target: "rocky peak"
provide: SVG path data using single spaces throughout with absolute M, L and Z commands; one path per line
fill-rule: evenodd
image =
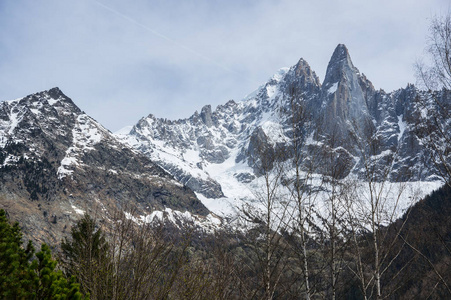
M 326 74 L 323 85 L 324 88 L 329 89 L 333 84 L 341 82 L 345 80 L 351 83 L 355 83 L 353 79 L 357 79 L 359 73 L 358 69 L 354 67 L 350 57 L 349 52 L 345 45 L 339 44 L 334 51 L 330 60 L 327 67 Z
M 331 58 L 330 63 L 343 61 L 346 60 L 350 61 L 350 57 L 349 52 L 347 48 L 344 44 L 338 44 L 333 53 Z
M 64 231 L 83 213 L 99 213 L 98 217 L 105 219 L 117 210 L 122 210 L 126 207 L 136 208 L 136 213 L 146 217 L 154 211 L 168 208 L 206 216 L 208 211 L 189 188 L 178 182 L 170 175 L 146 157 L 117 140 L 108 130 L 84 113 L 66 96 L 57 87 L 49 90 L 33 94 L 20 99 L 0 102 L 0 198 L 4 207 L 8 209 L 13 219 L 25 225 L 24 232 L 28 238 L 41 239 L 46 242 L 58 243 L 61 239 Z M 155 126 L 153 116 L 145 117 L 135 128 L 136 132 L 140 127 L 147 129 L 146 133 L 152 134 L 151 125 Z
M 313 83 L 317 85 L 320 85 L 320 81 L 316 74 L 311 68 L 307 62 L 302 57 L 294 67 L 296 77 L 304 78 L 304 81 L 307 82 Z
M 207 127 L 209 127 L 213 126 L 212 115 L 211 117 L 212 112 L 211 109 L 211 105 L 206 105 L 202 108 L 200 116 L 202 120 Z
M 290 68 L 283 81 L 281 84 L 283 88 L 282 89 L 286 94 L 290 95 L 294 93 L 297 95 L 316 94 L 319 92 L 321 85 L 319 78 L 306 61 L 302 57 L 295 66 Z
M 63 98 L 68 98 L 58 87 L 54 87 L 47 91 L 47 93 L 50 97 L 54 99 Z
M 330 132 L 335 132 L 342 140 L 348 140 L 348 134 L 349 130 L 366 130 L 365 127 L 370 124 L 367 104 L 366 95 L 371 94 L 367 89 L 373 89 L 371 83 L 365 78 L 361 76 L 357 68 L 353 65 L 347 47 L 340 43 L 335 50 L 328 65 L 324 82 L 322 88 L 322 114 L 326 130 Z M 359 128 L 349 128 L 349 121 L 350 121 Z
M 14 142 L 23 141 L 38 142 L 37 135 L 44 134 L 54 136 L 61 136 L 60 142 L 64 141 L 68 142 L 71 138 L 71 134 L 63 131 L 62 126 L 72 126 L 76 123 L 76 119 L 78 115 L 82 114 L 81 110 L 65 95 L 57 87 L 49 90 L 33 94 L 27 96 L 16 100 L 6 101 L 0 103 L 0 135 L 2 140 Z
M 57 87 L 34 94 L 28 96 L 22 99 L 25 99 L 34 102 L 40 102 L 44 104 L 49 104 L 54 107 L 59 109 L 59 110 L 63 109 L 67 113 L 73 113 L 78 114 L 82 112 L 78 106 L 67 96 Z

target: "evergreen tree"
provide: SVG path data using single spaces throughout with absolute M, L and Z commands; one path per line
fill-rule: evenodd
M 0 210 L 0 298 L 26 298 L 32 296 L 32 289 L 30 288 L 34 280 L 34 273 L 30 272 L 29 261 L 32 257 L 34 253 L 34 249 L 30 241 L 25 249 L 22 248 L 22 237 L 18 222 L 13 225 L 9 224 L 5 210 Z
M 92 299 L 108 299 L 110 291 L 111 274 L 109 270 L 111 266 L 110 260 L 108 256 L 108 251 L 109 247 L 104 234 L 101 229 L 96 226 L 96 222 L 89 215 L 85 214 L 83 218 L 79 220 L 71 230 L 71 239 L 65 238 L 62 242 L 62 262 L 65 269 L 66 275 L 72 276 L 76 276 L 80 283 L 82 292 L 89 293 Z
M 33 259 L 35 251 L 31 241 L 29 241 L 25 250 L 22 246 L 22 234 L 18 223 L 9 224 L 5 210 L 0 210 L 0 299 L 83 299 L 83 295 L 79 291 L 79 286 L 73 277 L 68 281 L 61 271 L 55 271 L 57 263 L 51 256 L 50 248 L 45 244 L 42 245 L 40 252 L 36 253 L 36 258 Z
M 77 284 L 74 275 L 68 281 L 63 274 L 61 270 L 55 271 L 57 263 L 56 261 L 52 259 L 50 249 L 45 243 L 41 247 L 41 251 L 36 254 L 38 261 L 34 260 L 31 267 L 37 275 L 35 280 L 36 292 L 36 297 L 39 299 L 83 299 L 82 295 L 79 291 L 79 284 Z

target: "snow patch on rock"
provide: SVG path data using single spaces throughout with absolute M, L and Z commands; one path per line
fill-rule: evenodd
M 94 146 L 101 141 L 105 134 L 106 129 L 100 126 L 91 118 L 85 114 L 82 114 L 77 117 L 75 125 L 72 131 L 72 146 L 67 149 L 65 157 L 62 160 L 57 172 L 58 178 L 61 179 L 73 173 L 75 167 L 79 164 L 78 160 L 81 154 L 85 151 L 89 151 L 94 150 Z

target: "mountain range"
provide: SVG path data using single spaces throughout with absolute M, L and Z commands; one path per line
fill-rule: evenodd
M 204 106 L 200 113 L 196 112 L 189 118 L 175 121 L 155 117 L 151 114 L 143 118 L 130 129 L 120 131 L 116 133 L 119 138 L 147 156 L 170 173 L 178 180 L 193 190 L 208 208 L 216 212 L 231 213 L 235 206 L 251 200 L 260 174 L 256 162 L 257 147 L 285 153 L 284 161 L 293 157 L 293 140 L 299 139 L 296 151 L 302 152 L 304 171 L 330 176 L 330 164 L 341 167 L 340 174 L 334 174 L 338 179 L 349 178 L 369 180 L 366 167 L 370 159 L 380 181 L 386 165 L 391 165 L 386 179 L 391 182 L 422 182 L 421 189 L 427 193 L 439 185 L 440 179 L 429 152 L 417 136 L 416 131 L 418 120 L 417 98 L 425 94 L 411 85 L 389 93 L 382 90 L 376 90 L 368 79 L 353 65 L 348 49 L 340 43 L 335 49 L 328 65 L 323 83 L 303 58 L 291 68 L 282 68 L 262 86 L 239 102 L 231 100 L 213 110 L 210 105 Z
M 263 85 L 240 101 L 231 100 L 213 110 L 209 104 L 187 119 L 169 120 L 149 115 L 141 119 L 132 127 L 113 134 L 81 110 L 57 87 L 16 100 L 0 102 L 0 202 L 13 219 L 23 224 L 25 234 L 34 241 L 58 243 L 82 213 L 87 212 L 106 222 L 115 211 L 135 211 L 137 220 L 145 221 L 166 217 L 177 223 L 183 218 L 204 226 L 220 226 L 223 217 L 231 214 L 244 203 L 252 203 L 255 190 L 261 186 L 259 180 L 265 160 L 260 155 L 262 149 L 271 154 L 270 165 L 279 161 L 286 162 L 301 155 L 303 171 L 342 180 L 351 178 L 355 180 L 386 180 L 390 182 L 410 182 L 425 194 L 442 184 L 428 149 L 416 135 L 419 110 L 416 100 L 423 94 L 412 85 L 389 93 L 375 89 L 370 81 L 353 65 L 347 47 L 339 44 L 331 56 L 323 83 L 303 58 L 291 68 L 282 68 Z M 372 178 L 368 178 L 368 161 L 375 171 Z M 339 172 L 331 171 L 331 165 L 340 167 Z M 293 148 L 295 140 L 299 147 Z

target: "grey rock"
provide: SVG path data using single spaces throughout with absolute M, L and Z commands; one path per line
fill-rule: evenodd
M 209 105 L 207 105 L 202 108 L 200 116 L 204 124 L 208 127 L 214 126 L 213 125 L 213 123 L 211 113 L 211 106 Z
M 352 173 L 363 178 L 368 177 L 364 169 L 365 160 L 372 160 L 375 170 L 375 178 L 382 178 L 385 168 L 390 167 L 390 181 L 437 180 L 438 169 L 431 163 L 431 153 L 418 138 L 416 130 L 418 121 L 416 98 L 422 95 L 413 85 L 388 93 L 383 90 L 376 90 L 370 80 L 353 65 L 349 52 L 345 45 L 339 44 L 333 52 L 322 84 L 317 76 L 304 59 L 300 59 L 297 64 L 278 73 L 250 95 L 238 102 L 230 101 L 212 111 L 210 106 L 204 106 L 200 114 L 196 112 L 190 118 L 171 122 L 155 118 L 150 124 L 140 121 L 124 140 L 138 139 L 136 148 L 147 154 L 161 165 L 176 167 L 177 163 L 172 160 L 158 159 L 158 151 L 170 151 L 164 147 L 157 150 L 154 141 L 170 146 L 170 150 L 183 156 L 186 151 L 196 152 L 197 161 L 182 171 L 197 179 L 196 172 L 204 172 L 204 178 L 211 178 L 213 186 L 198 181 L 190 186 L 193 190 L 209 197 L 222 197 L 222 191 L 227 196 L 227 190 L 221 189 L 217 179 L 207 173 L 208 167 L 221 166 L 232 158 L 236 165 L 246 164 L 253 169 L 253 174 L 237 171 L 232 173 L 237 182 L 250 184 L 252 176 L 260 176 L 265 169 L 273 166 L 275 159 L 289 161 L 295 153 L 300 153 L 303 158 L 301 165 L 304 170 L 339 178 L 344 178 Z M 292 140 L 296 136 L 304 147 L 294 150 L 292 146 Z

